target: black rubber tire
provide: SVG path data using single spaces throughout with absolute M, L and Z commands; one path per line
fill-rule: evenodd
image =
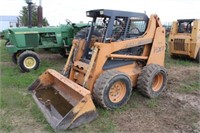
M 18 58 L 18 62 L 17 62 L 19 66 L 23 73 L 24 72 L 29 72 L 30 70 L 34 70 L 38 69 L 39 65 L 40 67 L 40 62 L 41 62 L 39 57 L 38 54 L 32 51 L 24 51 L 23 54 L 22 52 Z M 35 65 L 31 68 L 26 67 L 24 64 L 25 59 L 28 59 L 26 58 L 31 58 L 35 60 Z
M 163 67 L 159 65 L 155 64 L 150 64 L 148 65 L 143 67 L 142 73 L 139 76 L 137 82 L 137 87 L 140 93 L 149 98 L 153 98 L 157 97 L 165 90 L 167 83 L 167 70 Z M 156 76 L 158 76 L 158 75 L 162 77 L 162 82 L 156 91 L 154 90 L 153 89 L 153 83 Z
M 14 64 L 18 64 L 17 63 L 18 58 L 23 51 L 17 51 L 16 53 L 12 54 L 12 60 Z
M 12 54 L 12 60 L 14 64 L 17 64 L 17 53 L 13 53 L 15 54 Z
M 60 55 L 65 58 L 69 57 L 68 56 L 66 53 L 68 52 L 64 49 L 66 48 L 63 48 L 59 50 Z
M 200 50 L 199 48 L 196 58 L 196 62 L 199 63 L 200 63 Z
M 95 102 L 104 108 L 112 110 L 120 107 L 127 103 L 127 102 L 130 98 L 132 91 L 132 83 L 129 77 L 124 73 L 114 70 L 108 70 L 101 74 L 98 79 L 97 79 L 95 84 L 94 87 L 93 91 L 93 95 Z M 126 88 L 125 88 L 126 90 L 124 95 L 120 101 L 115 103 L 110 100 L 109 95 L 110 90 L 112 85 L 118 81 L 123 82 L 125 84 Z

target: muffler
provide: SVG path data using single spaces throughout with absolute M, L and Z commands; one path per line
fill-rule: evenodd
M 76 83 L 70 80 L 54 70 L 50 69 L 49 69 L 43 73 L 32 85 L 30 85 L 28 89 L 32 92 L 32 95 L 39 108 L 40 108 L 42 112 L 53 129 L 57 131 L 57 130 L 61 130 L 70 129 L 77 127 L 83 124 L 91 121 L 95 119 L 98 115 L 94 104 L 92 100 L 90 91 L 89 91 Z

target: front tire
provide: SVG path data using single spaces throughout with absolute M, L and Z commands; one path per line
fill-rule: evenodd
M 29 72 L 31 70 L 35 70 L 39 67 L 40 63 L 40 60 L 38 54 L 32 51 L 25 51 L 21 54 L 20 55 L 18 59 L 18 64 L 20 68 L 23 72 Z
M 137 87 L 141 93 L 149 98 L 153 98 L 157 97 L 165 90 L 167 82 L 167 70 L 163 67 L 159 65 L 155 64 L 150 64 L 146 66 L 145 65 L 142 71 L 141 75 L 139 75 L 137 83 Z
M 104 108 L 109 109 L 115 109 L 120 107 L 127 103 L 131 95 L 132 91 L 132 86 L 130 78 L 125 74 L 121 72 L 114 70 L 108 70 L 101 74 L 99 78 L 96 81 L 95 86 L 94 84 L 93 94 L 95 101 Z

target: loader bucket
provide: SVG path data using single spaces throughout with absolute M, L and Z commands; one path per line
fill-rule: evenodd
M 92 100 L 90 91 L 86 90 L 86 89 L 65 77 L 54 70 L 50 69 L 49 69 L 43 73 L 32 85 L 30 85 L 28 89 L 32 92 L 32 95 L 39 108 L 40 108 L 47 120 L 50 124 L 53 129 L 57 131 L 58 130 L 62 130 L 74 128 L 79 126 L 83 124 L 84 123 L 89 122 L 96 118 L 98 115 L 96 111 L 96 109 Z

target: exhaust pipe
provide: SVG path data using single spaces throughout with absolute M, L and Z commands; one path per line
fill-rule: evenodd
M 38 13 L 38 27 L 42 27 L 43 13 L 43 9 L 41 4 L 41 0 L 40 1 L 37 11 Z
M 32 28 L 32 6 L 31 5 L 33 4 L 31 0 L 30 2 L 27 2 L 28 6 L 28 27 L 31 28 Z

